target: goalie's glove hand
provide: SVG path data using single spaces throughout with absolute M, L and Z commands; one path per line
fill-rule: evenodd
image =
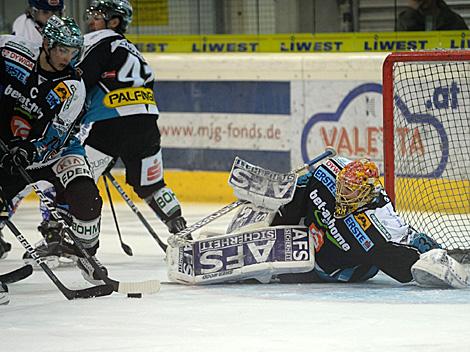
M 2 167 L 9 171 L 10 174 L 18 174 L 18 166 L 25 168 L 30 165 L 31 165 L 33 161 L 37 154 L 36 148 L 32 142 L 18 138 L 18 139 L 13 140 L 8 144 L 9 149 L 9 153 L 4 154 L 1 159 L 0 163 Z
M 175 218 L 169 220 L 165 223 L 168 228 L 169 232 L 173 234 L 177 234 L 179 232 L 183 230 L 187 227 L 186 224 L 187 224 L 185 219 L 181 216 L 179 216 Z

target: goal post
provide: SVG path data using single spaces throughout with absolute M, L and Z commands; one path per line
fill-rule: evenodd
M 383 120 L 384 142 L 384 170 L 385 188 L 403 219 L 413 227 L 432 236 L 447 249 L 470 249 L 470 50 L 432 51 L 393 53 L 388 55 L 383 64 Z

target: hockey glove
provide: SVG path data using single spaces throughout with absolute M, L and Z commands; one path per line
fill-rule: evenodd
M 2 167 L 9 171 L 11 175 L 12 174 L 17 174 L 17 167 L 20 166 L 24 168 L 32 164 L 33 161 L 37 154 L 36 147 L 29 141 L 24 140 L 20 139 L 15 139 L 9 143 L 9 153 L 3 155 L 0 161 Z

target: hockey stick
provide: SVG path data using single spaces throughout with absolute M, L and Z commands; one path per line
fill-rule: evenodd
M 64 232 L 71 238 L 78 249 L 88 261 L 103 282 L 113 288 L 113 291 L 126 294 L 133 293 L 149 294 L 158 292 L 160 288 L 160 284 L 158 280 L 151 280 L 140 282 L 121 282 L 111 279 L 107 275 L 92 256 L 88 252 L 80 241 L 71 229 L 69 224 L 57 211 L 53 203 L 34 182 L 34 181 L 31 177 L 21 165 L 15 165 L 20 174 L 28 184 L 31 184 L 35 192 L 50 212 L 52 218 L 62 225 Z M 8 148 L 0 138 L 0 148 L 5 153 L 9 152 Z
M 110 192 L 106 176 L 103 176 L 103 179 L 106 191 L 110 204 L 115 225 L 118 235 L 121 246 L 121 247 L 125 253 L 129 256 L 133 256 L 133 252 L 130 246 L 123 242 L 122 237 L 117 218 L 112 199 L 111 192 Z
M 160 238 L 157 233 L 156 233 L 132 200 L 129 197 L 114 177 L 108 170 L 103 173 L 103 177 L 108 178 L 124 200 L 125 200 L 128 205 L 137 216 L 142 223 L 146 228 L 150 234 L 156 241 L 165 253 L 167 246 Z
M 200 220 L 194 224 L 179 232 L 169 237 L 168 242 L 172 247 L 176 247 L 179 243 L 187 241 L 185 238 L 193 232 L 201 228 L 235 209 L 241 205 L 250 202 L 243 200 L 238 200 L 231 203 L 211 214 Z M 325 158 L 332 157 L 336 155 L 336 149 L 329 147 L 327 147 L 324 152 L 312 159 L 302 166 L 292 171 L 298 173 L 308 169 L 312 166 Z
M 21 244 L 30 255 L 68 300 L 79 298 L 89 298 L 110 295 L 113 291 L 113 287 L 109 285 L 101 285 L 79 290 L 72 290 L 67 288 L 63 284 L 43 260 L 36 252 L 36 251 L 11 221 L 5 219 L 5 223 Z
M 32 266 L 28 264 L 24 266 L 4 274 L 0 274 L 0 282 L 3 282 L 7 284 L 14 283 L 22 280 L 30 276 L 33 272 L 33 270 Z

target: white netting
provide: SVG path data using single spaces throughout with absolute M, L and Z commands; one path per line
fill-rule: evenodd
M 448 249 L 470 249 L 470 243 L 470 93 L 470 61 L 424 61 L 420 62 L 396 62 L 393 67 L 394 125 L 395 200 L 397 209 L 404 219 L 418 230 L 428 233 Z

